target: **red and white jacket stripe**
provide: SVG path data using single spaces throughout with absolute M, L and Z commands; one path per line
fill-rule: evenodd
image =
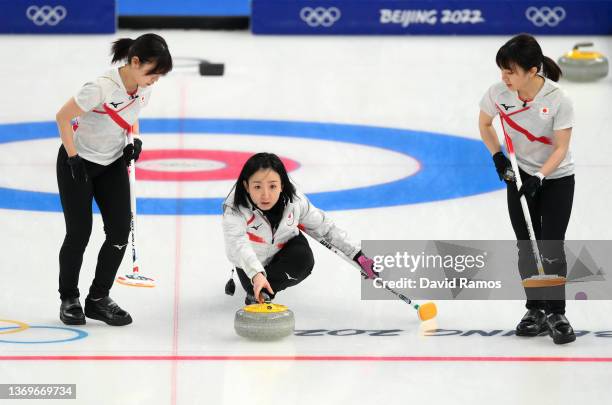
M 226 254 L 231 263 L 244 270 L 251 280 L 259 271 L 265 273 L 264 266 L 268 264 L 274 255 L 281 250 L 287 241 L 298 235 L 300 230 L 318 240 L 323 239 L 335 246 L 351 259 L 361 250 L 360 244 L 350 240 L 346 232 L 336 226 L 325 212 L 315 207 L 302 192 L 297 192 L 292 202 L 287 203 L 281 220 L 276 231 L 272 232 L 271 225 L 261 210 L 249 203 L 249 207 L 234 206 L 234 191 L 225 200 L 223 207 L 224 212 L 222 221 Z

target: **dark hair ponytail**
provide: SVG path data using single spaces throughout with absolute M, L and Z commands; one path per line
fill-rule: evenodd
M 544 75 L 545 76 L 556 83 L 562 75 L 561 69 L 556 62 L 547 56 L 543 56 L 543 66 L 542 70 Z
M 149 71 L 148 74 L 165 74 L 171 71 L 173 66 L 172 59 L 166 41 L 159 35 L 149 33 L 140 36 L 136 39 L 124 38 L 119 39 L 113 42 L 111 49 L 112 59 L 112 63 L 123 61 L 130 62 L 134 56 L 138 57 L 141 63 L 156 63 Z
M 496 63 L 499 68 L 504 69 L 512 70 L 514 66 L 519 66 L 526 71 L 530 70 L 532 67 L 536 67 L 538 72 L 542 71 L 543 75 L 553 81 L 558 81 L 562 73 L 560 67 L 551 58 L 544 56 L 540 46 L 534 37 L 528 34 L 520 34 L 507 41 L 498 51 L 496 57 Z
M 244 185 L 254 173 L 261 169 L 270 169 L 276 172 L 280 176 L 282 186 L 281 197 L 284 201 L 292 201 L 296 194 L 296 189 L 289 178 L 285 167 L 280 158 L 276 154 L 262 152 L 251 156 L 245 163 L 236 182 L 234 189 L 235 193 L 233 202 L 236 207 L 241 206 L 248 207 L 248 194 Z
M 136 41 L 130 38 L 122 38 L 113 42 L 111 50 L 112 56 L 113 54 L 112 63 L 114 63 L 128 59 L 128 55 L 131 45 Z

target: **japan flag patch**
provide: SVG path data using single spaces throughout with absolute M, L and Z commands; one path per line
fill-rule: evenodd
M 546 107 L 547 106 L 542 106 L 539 111 L 540 118 L 544 120 L 548 120 L 550 117 L 550 108 Z
M 288 222 L 286 222 L 288 226 L 292 226 L 293 225 L 295 221 L 294 220 L 293 212 L 291 212 L 288 214 L 287 221 Z

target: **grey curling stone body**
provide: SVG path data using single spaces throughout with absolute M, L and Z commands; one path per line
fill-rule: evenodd
M 609 68 L 607 59 L 579 60 L 572 59 L 564 56 L 559 59 L 559 64 L 563 72 L 563 76 L 569 80 L 583 82 L 593 81 L 598 80 L 607 76 Z
M 592 46 L 592 43 L 582 43 L 576 45 L 572 51 L 565 54 L 558 59 L 558 63 L 562 71 L 562 76 L 569 80 L 579 82 L 586 82 L 599 80 L 607 76 L 609 69 L 609 63 L 607 58 L 603 55 L 597 52 L 586 52 L 580 51 L 579 47 Z
M 245 308 L 240 309 L 235 313 L 234 327 L 237 334 L 243 337 L 255 340 L 273 340 L 282 338 L 293 334 L 295 327 L 295 321 L 293 312 L 285 307 L 284 310 L 276 312 L 270 311 L 253 312 L 249 311 Z M 255 306 L 269 306 L 269 308 L 275 308 L 280 307 L 276 304 L 255 304 Z

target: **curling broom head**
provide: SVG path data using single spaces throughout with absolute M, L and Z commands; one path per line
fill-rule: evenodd
M 433 302 L 428 302 L 418 306 L 417 310 L 419 318 L 422 321 L 426 321 L 435 318 L 437 314 L 437 308 L 435 303 Z
M 537 288 L 559 286 L 566 284 L 566 278 L 556 275 L 537 275 L 526 279 L 522 280 L 522 283 L 525 288 Z
M 120 284 L 132 287 L 138 287 L 151 288 L 155 287 L 155 283 L 154 279 L 144 276 L 138 273 L 138 268 L 136 267 L 132 273 L 128 273 L 124 275 L 117 277 L 116 282 Z

